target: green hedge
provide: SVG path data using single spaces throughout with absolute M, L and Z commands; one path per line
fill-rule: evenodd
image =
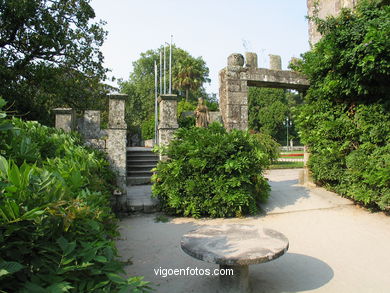
M 297 69 L 309 77 L 311 85 L 298 118 L 298 124 L 302 141 L 309 146 L 311 154 L 309 166 L 317 182 L 335 191 L 367 205 L 390 211 L 390 92 L 389 88 L 390 72 L 390 7 L 383 1 L 360 1 L 356 11 L 343 10 L 339 17 L 331 17 L 326 20 L 314 19 L 323 37 L 310 52 L 303 54 L 303 60 Z
M 83 147 L 79 137 L 32 122 L 24 122 L 18 119 L 7 120 L 1 111 L 0 126 L 0 287 L 0 292 L 133 292 L 142 292 L 148 288 L 141 278 L 126 279 L 120 276 L 123 266 L 117 259 L 117 253 L 113 239 L 117 234 L 117 221 L 110 208 L 110 197 L 113 187 L 114 177 L 102 153 Z M 0 107 L 5 103 L 0 99 Z
M 241 216 L 247 214 L 254 214 L 259 211 L 259 203 L 266 200 L 269 194 L 269 186 L 267 180 L 263 177 L 262 172 L 278 155 L 278 145 L 268 135 L 252 135 L 247 132 L 235 130 L 228 132 L 218 123 L 213 123 L 207 128 L 200 128 L 194 127 L 187 129 L 183 128 L 176 131 L 176 137 L 162 153 L 170 158 L 166 161 L 160 161 L 156 169 L 156 173 L 153 177 L 153 195 L 160 199 L 163 209 L 170 214 L 198 217 L 202 216 L 221 217 Z

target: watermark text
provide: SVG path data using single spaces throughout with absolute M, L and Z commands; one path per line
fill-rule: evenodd
M 231 276 L 234 274 L 233 269 L 218 269 L 220 268 L 213 269 L 205 268 L 205 269 L 194 267 L 196 268 L 189 268 L 191 267 L 183 268 L 164 268 L 160 267 L 154 269 L 154 272 L 156 276 L 160 276 L 164 278 L 165 278 L 169 276 Z

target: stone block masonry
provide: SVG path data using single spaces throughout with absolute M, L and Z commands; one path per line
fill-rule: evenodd
M 126 187 L 126 138 L 127 126 L 125 122 L 125 100 L 128 95 L 120 94 L 110 94 L 109 97 L 109 117 L 107 133 L 108 138 L 106 144 L 108 158 L 114 171 L 117 172 L 117 184 L 125 193 Z
M 169 94 L 167 95 L 162 95 L 158 98 L 159 106 L 159 115 L 158 136 L 158 140 L 160 146 L 168 145 L 171 140 L 173 139 L 174 133 L 179 127 L 177 120 L 177 95 Z M 160 156 L 160 159 L 167 159 L 165 158 Z

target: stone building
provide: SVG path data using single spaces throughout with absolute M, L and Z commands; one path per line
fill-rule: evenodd
M 318 3 L 318 15 L 321 19 L 325 19 L 328 16 L 334 16 L 338 14 L 344 8 L 354 8 L 359 0 L 307 0 L 308 16 L 313 16 L 316 7 L 316 3 Z M 312 46 L 319 41 L 322 35 L 317 31 L 314 23 L 309 20 L 309 41 Z

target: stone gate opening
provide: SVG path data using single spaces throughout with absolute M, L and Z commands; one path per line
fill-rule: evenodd
M 219 73 L 219 83 L 220 109 L 223 122 L 226 129 L 229 130 L 235 129 L 244 130 L 248 129 L 248 86 L 273 88 L 292 89 L 301 92 L 306 91 L 309 86 L 309 82 L 305 76 L 297 72 L 281 69 L 281 61 L 280 56 L 274 55 L 270 55 L 270 69 L 262 68 L 258 68 L 257 61 L 257 54 L 252 52 L 247 52 L 244 59 L 243 55 L 236 53 L 230 55 L 227 60 L 227 67 L 223 68 Z

